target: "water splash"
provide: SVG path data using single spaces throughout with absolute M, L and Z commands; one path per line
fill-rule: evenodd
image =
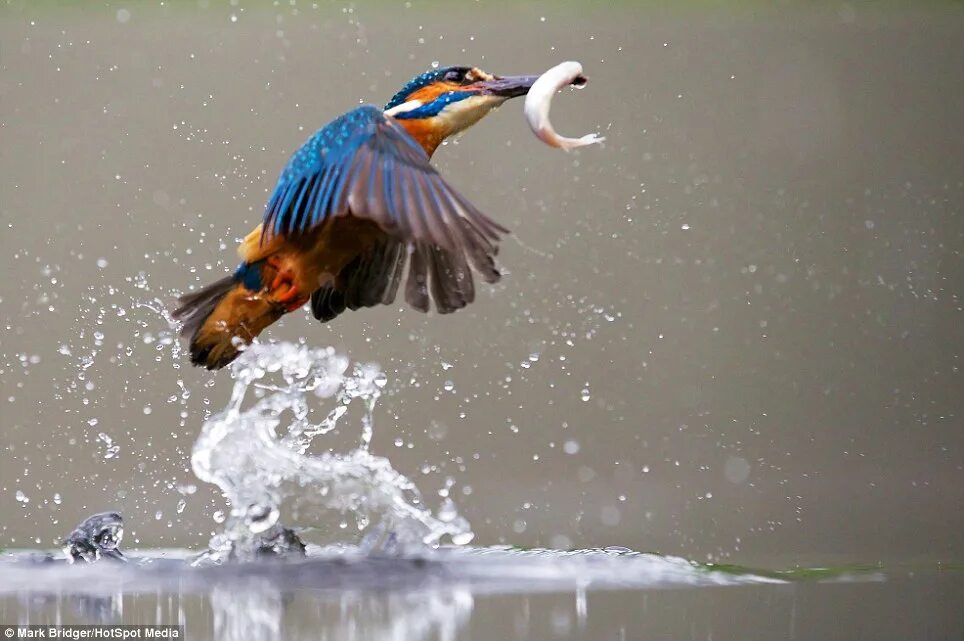
M 382 371 L 374 364 L 350 365 L 348 358 L 331 348 L 319 349 L 285 342 L 252 344 L 230 367 L 235 383 L 228 406 L 205 421 L 192 453 L 192 465 L 197 477 L 220 487 L 231 508 L 222 533 L 211 539 L 212 558 L 220 561 L 227 555 L 251 557 L 262 544 L 261 537 L 275 531 L 283 511 L 287 525 L 306 531 L 321 531 L 338 514 L 342 531 L 348 531 L 347 522 L 353 518 L 357 532 L 364 533 L 363 548 L 395 551 L 414 546 L 435 546 L 446 535 L 456 544 L 468 543 L 472 537 L 468 522 L 448 503 L 435 515 L 425 504 L 413 482 L 393 469 L 388 459 L 371 454 L 368 449 L 373 433 L 373 409 L 388 380 Z M 358 447 L 346 453 L 309 454 L 313 439 L 332 432 L 356 400 L 362 405 L 361 433 Z M 321 419 L 315 418 L 326 399 L 331 407 Z

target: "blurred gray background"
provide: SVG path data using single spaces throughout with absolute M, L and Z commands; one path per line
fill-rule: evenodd
M 205 414 L 224 407 L 232 386 L 228 373 L 199 372 L 173 351 L 170 328 L 157 311 L 190 285 L 211 281 L 235 266 L 234 243 L 258 222 L 268 191 L 288 155 L 314 130 L 360 102 L 384 103 L 403 83 L 432 64 L 474 64 L 498 74 L 536 73 L 562 60 L 580 60 L 591 80 L 585 91 L 557 97 L 552 118 L 562 134 L 601 130 L 607 146 L 570 154 L 546 147 L 531 135 L 515 100 L 435 155 L 440 171 L 475 204 L 514 231 L 499 255 L 507 277 L 466 310 L 445 318 L 396 306 L 348 314 L 324 328 L 300 311 L 270 329 L 265 337 L 334 346 L 358 361 L 378 361 L 389 375 L 389 394 L 378 405 L 373 449 L 415 480 L 432 504 L 447 479 L 480 544 L 569 547 L 614 545 L 754 564 L 778 557 L 796 562 L 961 559 L 964 552 L 964 362 L 964 220 L 964 10 L 960 3 L 828 3 L 715 5 L 512 3 L 110 2 L 89 6 L 13 0 L 0 5 L 0 216 L 4 261 L 0 289 L 0 547 L 52 546 L 89 512 L 118 508 L 128 520 L 127 546 L 201 546 L 218 526 L 211 518 L 223 501 L 190 472 L 190 449 Z M 342 450 L 358 436 L 347 424 L 329 443 Z

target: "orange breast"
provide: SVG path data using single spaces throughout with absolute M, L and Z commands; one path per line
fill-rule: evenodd
M 422 146 L 430 158 L 444 137 L 432 118 L 424 119 L 401 119 L 396 121 Z

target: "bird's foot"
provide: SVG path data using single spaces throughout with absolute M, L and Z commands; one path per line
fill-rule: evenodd
M 295 284 L 295 275 L 292 270 L 284 268 L 281 260 L 277 256 L 267 258 L 268 264 L 276 270 L 276 275 L 271 283 L 270 290 L 272 297 L 278 303 L 283 306 L 286 312 L 291 312 L 303 306 L 311 296 L 302 294 Z
M 291 312 L 301 308 L 308 302 L 310 295 L 306 296 L 299 294 L 301 293 L 293 287 L 290 293 L 282 303 L 285 305 L 285 312 Z

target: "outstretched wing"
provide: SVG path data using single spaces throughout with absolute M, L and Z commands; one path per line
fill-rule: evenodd
M 351 215 L 373 221 L 385 232 L 412 247 L 434 247 L 465 257 L 487 277 L 492 277 L 492 257 L 496 251 L 495 243 L 507 230 L 480 212 L 446 182 L 430 164 L 428 155 L 408 133 L 377 107 L 366 105 L 345 114 L 314 134 L 293 156 L 282 173 L 265 210 L 263 233 L 268 237 L 302 234 L 336 217 Z
M 318 289 L 311 295 L 311 306 L 314 316 L 323 323 L 330 321 L 346 310 L 392 303 L 399 288 L 405 261 L 409 259 L 408 279 L 405 288 L 405 298 L 412 307 L 423 312 L 428 310 L 430 297 L 434 300 L 439 313 L 450 313 L 462 308 L 475 299 L 475 289 L 470 269 L 462 253 L 420 243 L 413 244 L 407 249 L 401 241 L 388 237 L 382 241 L 375 243 L 342 270 L 334 282 Z M 485 258 L 489 261 L 481 272 L 487 282 L 495 282 L 500 276 L 490 256 Z

